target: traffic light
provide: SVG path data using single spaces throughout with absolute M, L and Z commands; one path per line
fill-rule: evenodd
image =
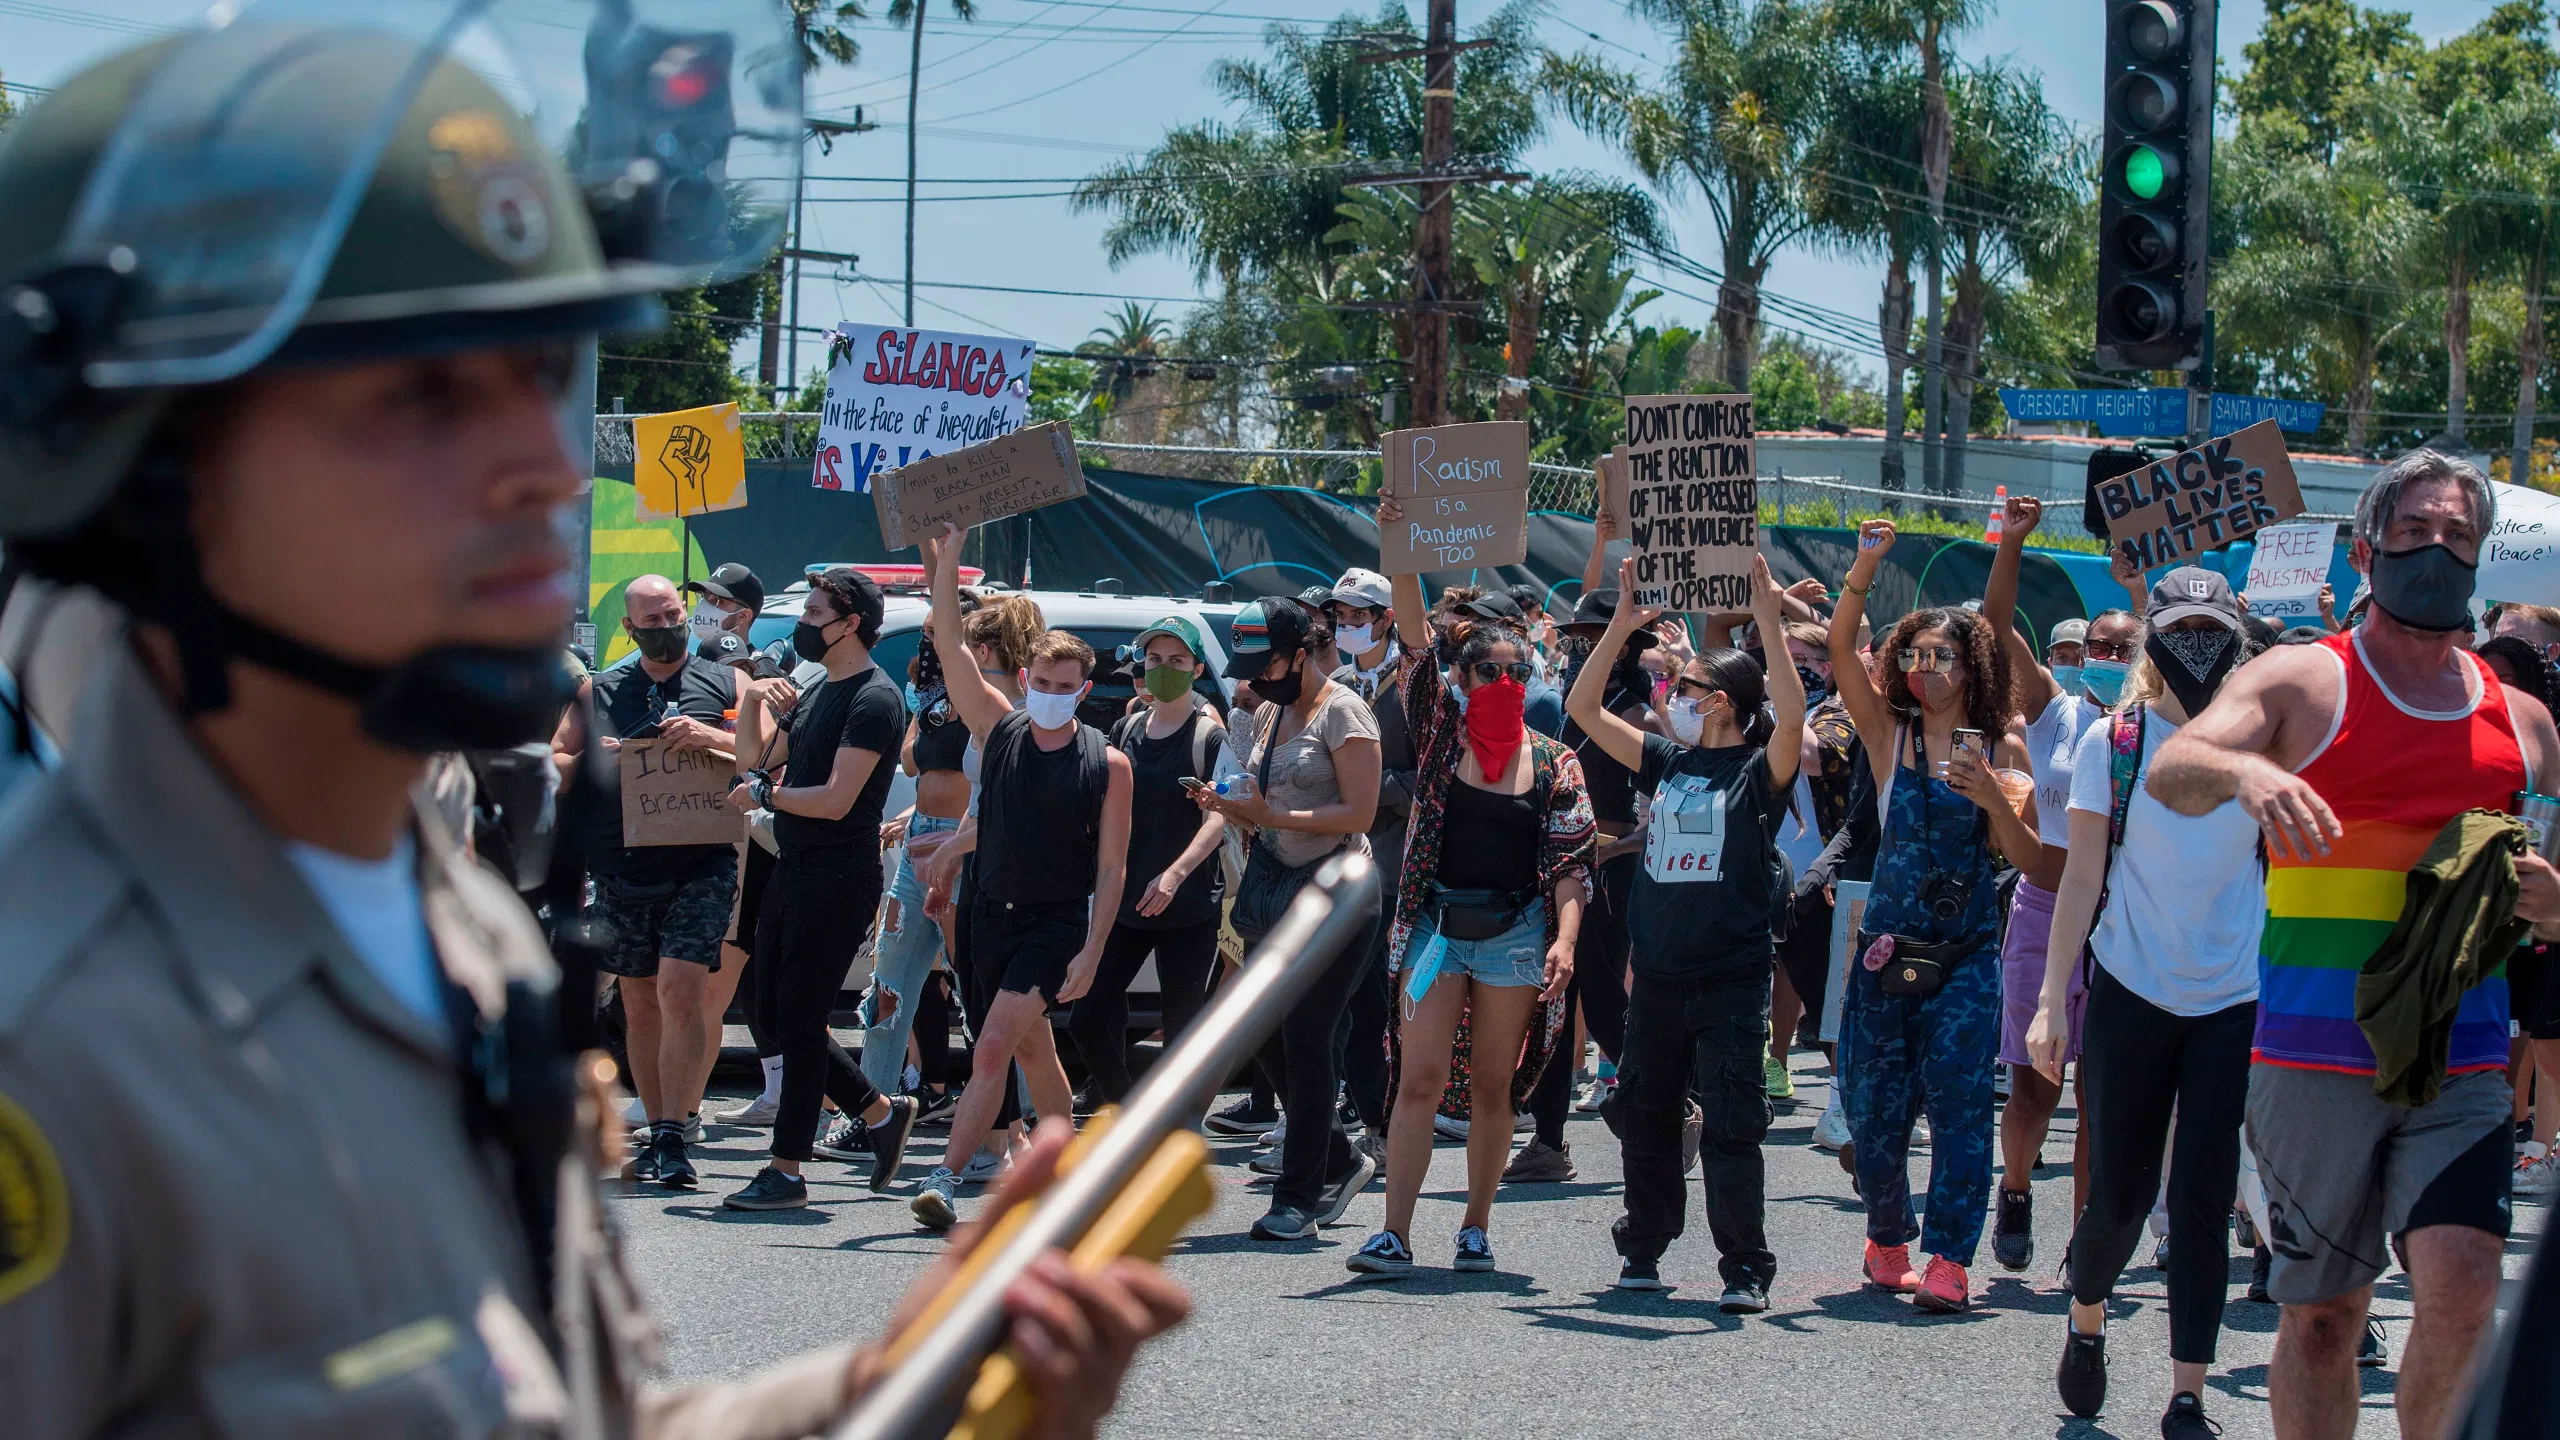
M 2216 0 L 2107 0 L 2105 117 L 2098 259 L 2096 363 L 2105 370 L 2195 369 L 2203 358 L 2207 284 L 2206 263 Z
M 707 263 L 727 257 L 730 247 L 726 161 L 737 127 L 731 89 L 734 40 L 725 32 L 686 33 L 632 25 L 615 33 L 590 35 L 586 53 L 590 101 L 584 160 L 580 167 L 607 256 L 682 265 Z

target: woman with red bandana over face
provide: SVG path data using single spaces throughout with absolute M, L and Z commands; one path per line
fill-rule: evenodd
M 1470 1010 L 1472 1114 L 1467 1157 L 1467 1199 L 1452 1266 L 1461 1272 L 1495 1268 L 1486 1226 L 1512 1142 L 1516 1080 L 1533 1084 L 1561 1031 L 1597 830 L 1574 752 L 1524 725 L 1524 705 L 1533 663 L 1527 637 L 1494 621 L 1462 617 L 1435 646 L 1418 575 L 1394 576 L 1394 610 L 1404 648 L 1403 700 L 1417 762 L 1407 851 L 1386 953 L 1397 992 L 1399 1070 L 1388 1130 L 1386 1224 L 1346 1262 L 1355 1273 L 1389 1279 L 1411 1272 L 1410 1224 L 1434 1145 L 1433 1117 L 1449 1077 L 1453 1038 L 1461 1011 Z M 1381 523 L 1395 524 L 1391 496 L 1381 504 Z

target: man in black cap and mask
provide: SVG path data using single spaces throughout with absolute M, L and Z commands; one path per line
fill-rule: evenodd
M 764 604 L 765 591 L 758 577 L 743 563 L 731 562 L 718 566 L 707 579 L 687 583 L 683 589 L 696 597 L 686 619 L 696 646 L 702 648 L 722 633 L 734 634 L 742 640 L 748 640 L 751 625 Z

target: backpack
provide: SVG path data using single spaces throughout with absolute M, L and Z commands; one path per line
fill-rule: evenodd
M 2109 717 L 2110 737 L 2109 755 L 2110 803 L 2106 864 L 2097 900 L 2091 911 L 2090 936 L 2094 937 L 2110 895 L 2113 860 L 2122 843 L 2147 733 L 2148 704 L 2138 704 L 2115 712 Z M 2094 955 L 2084 939 L 2081 961 L 2084 967 L 2094 964 Z
M 1209 708 L 1195 699 L 1194 710 L 1195 719 L 1201 721 L 1193 727 L 1190 774 L 1192 778 L 1206 782 L 1212 780 L 1210 757 L 1213 747 L 1224 739 L 1224 728 L 1215 723 Z M 1143 738 L 1149 710 L 1141 709 L 1123 716 L 1114 726 L 1109 736 L 1109 745 L 1126 753 Z

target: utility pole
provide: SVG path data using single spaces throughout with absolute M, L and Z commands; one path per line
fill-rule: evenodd
M 1454 109 L 1457 75 L 1455 0 L 1429 0 L 1424 87 L 1423 171 L 1431 177 L 1423 183 L 1415 246 L 1418 309 L 1413 318 L 1413 423 L 1420 428 L 1448 424 L 1449 334 L 1446 304 L 1451 298 L 1453 183 L 1444 176 L 1454 156 Z
M 918 172 L 918 145 L 917 128 L 921 57 L 927 0 L 913 0 L 910 88 L 906 125 L 907 147 L 907 176 L 905 206 L 903 325 L 911 329 L 914 324 L 915 236 Z
M 787 386 L 796 391 L 799 381 L 797 355 L 800 332 L 800 262 L 804 259 L 815 259 L 830 263 L 854 264 L 858 257 L 806 249 L 802 232 L 802 191 L 805 181 L 805 162 L 795 182 L 791 235 L 788 245 L 778 251 L 773 262 L 778 272 L 785 259 L 789 259 L 788 348 Z M 807 132 L 818 139 L 825 154 L 831 155 L 833 138 L 855 135 L 877 129 L 877 124 L 864 119 L 863 108 L 856 105 L 852 122 L 812 117 L 806 121 Z M 778 389 L 770 392 L 769 404 L 778 405 Z M 768 354 L 774 343 L 767 337 Z

